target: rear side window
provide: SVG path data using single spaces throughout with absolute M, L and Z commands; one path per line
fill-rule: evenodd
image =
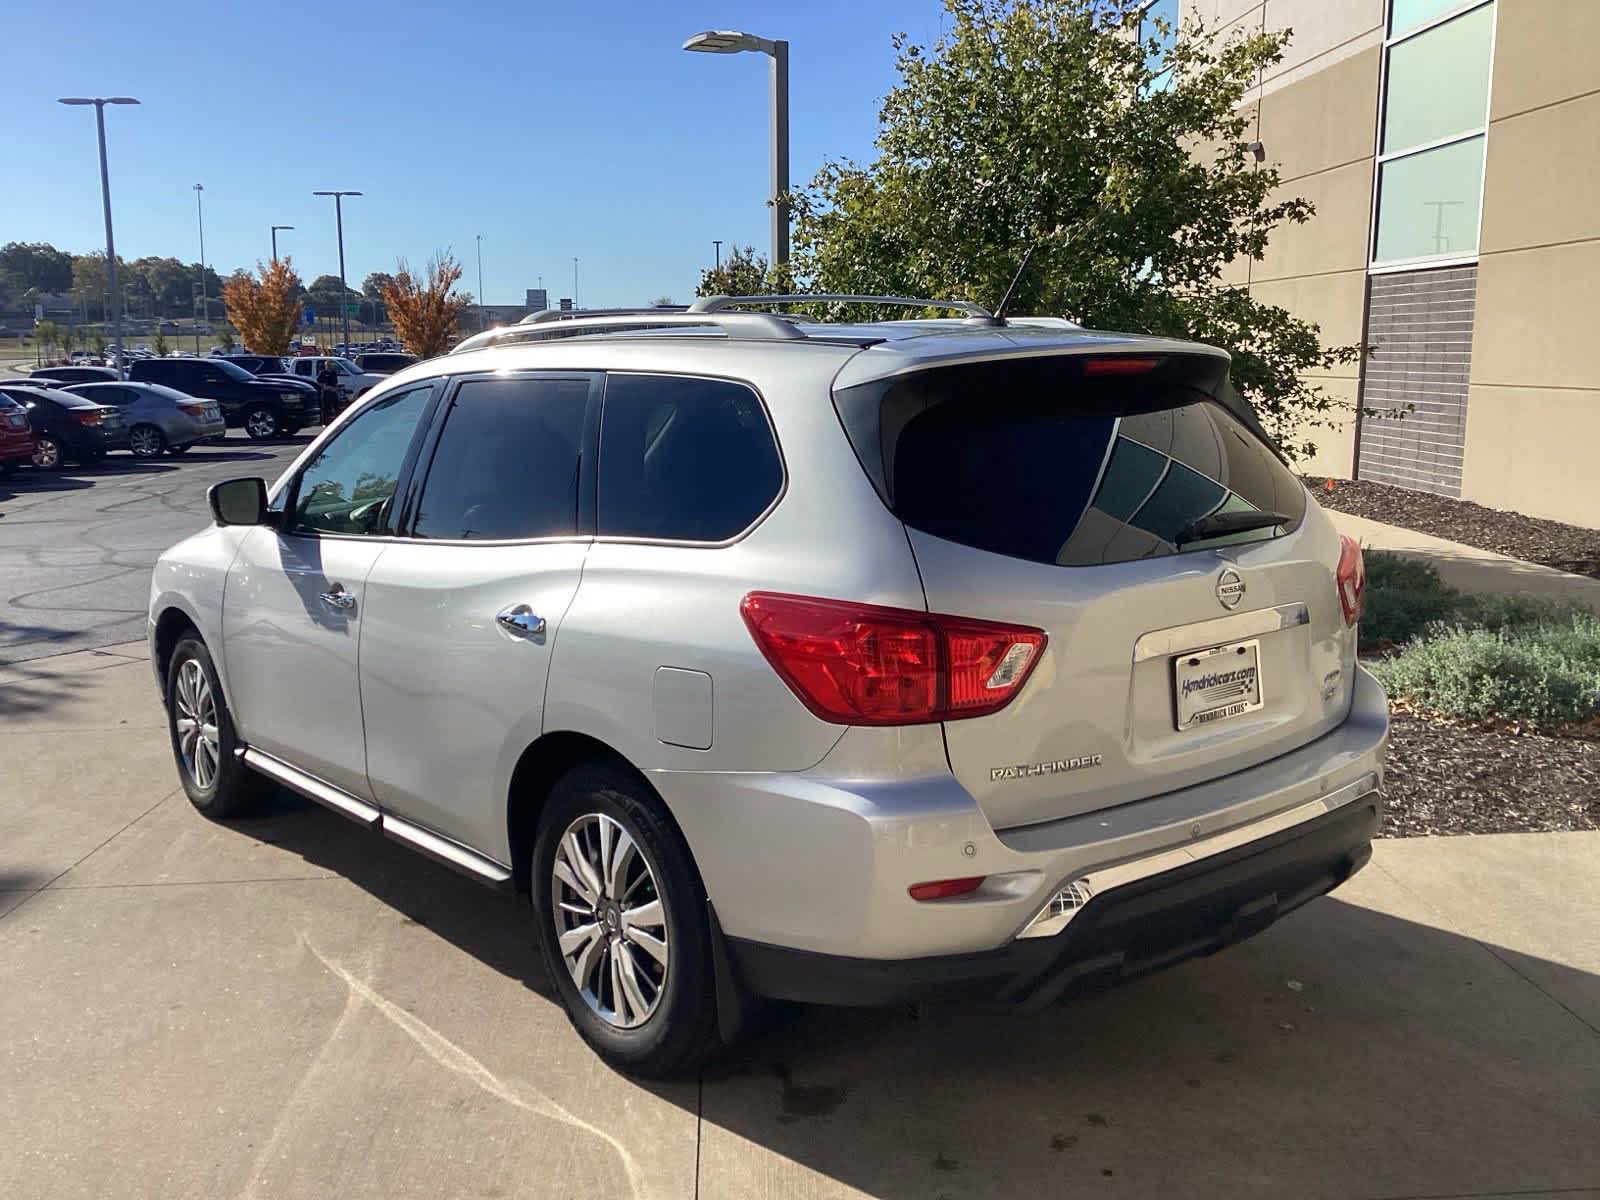
M 980 549 L 1041 563 L 1076 566 L 1129 561 L 1281 536 L 1299 526 L 1307 495 L 1298 479 L 1251 428 L 1250 413 L 1225 400 L 1230 386 L 1217 360 L 1170 355 L 1139 372 L 1087 375 L 1081 356 L 938 369 L 841 392 L 835 401 L 858 453 L 893 512 L 914 529 Z M 1265 524 L 1267 513 L 1285 518 L 1280 525 Z
M 783 487 L 783 470 L 773 433 L 759 398 L 749 386 L 725 381 L 683 377 L 613 374 L 607 380 L 601 433 L 597 516 L 600 535 L 703 542 L 723 541 L 747 529 L 771 504 Z
M 424 486 L 413 533 L 417 537 L 451 539 L 516 539 L 568 535 L 577 532 L 580 465 L 590 385 L 587 376 L 564 379 L 474 379 L 462 383 L 447 417 Z

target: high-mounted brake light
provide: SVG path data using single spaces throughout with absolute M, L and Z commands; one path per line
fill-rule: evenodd
M 1161 360 L 1150 357 L 1112 356 L 1087 358 L 1083 363 L 1083 375 L 1088 376 L 1115 376 L 1145 374 L 1155 369 Z
M 741 613 L 760 650 L 808 710 L 827 721 L 850 725 L 897 725 L 935 722 L 988 715 L 1006 706 L 1021 689 L 1043 651 L 1047 636 L 1040 629 L 889 607 L 779 593 L 752 592 L 741 602 Z
M 1336 585 L 1345 622 L 1349 626 L 1354 626 L 1359 620 L 1364 610 L 1365 598 L 1365 585 L 1364 558 L 1359 542 L 1348 536 L 1340 535 L 1340 555 L 1336 572 Z

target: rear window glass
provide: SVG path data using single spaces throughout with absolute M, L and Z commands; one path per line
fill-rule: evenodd
M 773 434 L 760 400 L 749 386 L 726 381 L 685 377 L 614 374 L 607 380 L 601 433 L 598 526 L 601 535 L 704 542 L 722 541 L 741 533 L 767 509 L 783 487 L 783 470 Z
M 1249 417 L 1216 399 L 1227 386 L 1215 360 L 1186 361 L 1175 355 L 1141 376 L 1086 377 L 1076 358 L 944 368 L 840 393 L 839 411 L 863 461 L 892 510 L 911 527 L 960 544 L 1041 563 L 1074 566 L 1129 561 L 1281 536 L 1297 527 L 1307 505 L 1303 485 L 1247 424 Z

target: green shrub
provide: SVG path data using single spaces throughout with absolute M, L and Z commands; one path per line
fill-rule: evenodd
M 1469 718 L 1509 718 L 1554 723 L 1578 720 L 1600 714 L 1600 616 L 1572 607 L 1539 604 L 1539 615 L 1511 602 L 1485 605 L 1486 619 L 1500 622 L 1497 629 L 1460 627 L 1439 629 L 1374 667 L 1390 691 L 1442 712 Z
M 1424 561 L 1388 553 L 1368 551 L 1365 555 L 1366 585 L 1366 606 L 1360 627 L 1361 650 L 1380 649 L 1409 642 L 1437 623 L 1453 621 L 1465 596 L 1442 581 L 1432 565 Z

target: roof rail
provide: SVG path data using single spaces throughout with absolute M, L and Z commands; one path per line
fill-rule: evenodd
M 595 309 L 545 309 L 531 313 L 519 320 L 518 324 L 541 324 L 550 322 L 582 319 L 603 316 L 679 313 L 686 311 L 689 306 L 677 304 L 643 307 L 626 307 Z
M 703 297 L 693 302 L 687 310 L 691 313 L 717 313 L 732 307 L 754 304 L 853 303 L 922 308 L 940 308 L 963 312 L 970 317 L 993 318 L 989 310 L 973 301 L 951 300 L 879 295 L 820 293 L 799 294 L 743 295 L 738 296 L 722 295 Z
M 792 322 L 771 314 L 753 313 L 723 313 L 703 314 L 643 310 L 633 315 L 622 314 L 567 319 L 545 322 L 550 328 L 530 328 L 522 323 L 483 332 L 464 340 L 451 350 L 452 354 L 498 346 L 581 336 L 592 333 L 645 331 L 660 328 L 718 328 L 730 339 L 758 341 L 804 341 L 807 337 Z

